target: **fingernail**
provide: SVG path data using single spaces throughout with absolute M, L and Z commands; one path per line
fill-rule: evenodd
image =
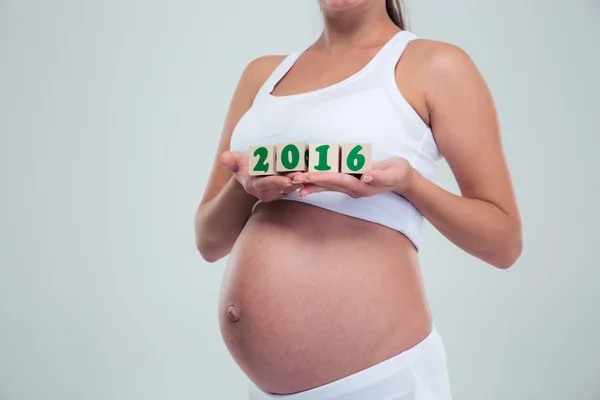
M 369 175 L 365 176 L 364 176 L 362 180 L 365 183 L 369 183 L 373 181 L 373 176 Z

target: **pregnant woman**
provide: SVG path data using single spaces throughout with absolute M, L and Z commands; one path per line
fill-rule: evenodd
M 503 150 L 495 108 L 487 86 L 468 55 L 453 45 L 418 38 L 404 28 L 401 6 L 397 1 L 373 0 L 319 0 L 325 28 L 318 40 L 307 48 L 285 56 L 266 56 L 252 61 L 241 76 L 228 113 L 209 182 L 195 218 L 196 244 L 203 258 L 212 263 L 229 255 L 219 304 L 220 325 L 225 344 L 250 381 L 249 399 L 330 400 L 449 400 L 451 395 L 444 344 L 436 329 L 424 291 L 418 258 L 424 217 L 456 246 L 496 268 L 505 269 L 513 265 L 522 252 L 520 219 Z M 335 172 L 297 172 L 264 177 L 249 176 L 248 146 L 287 143 L 372 143 L 372 170 L 358 177 Z M 452 194 L 431 182 L 438 160 L 444 156 L 457 181 L 461 195 Z

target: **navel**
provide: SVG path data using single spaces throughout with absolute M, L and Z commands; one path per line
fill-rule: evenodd
M 228 308 L 227 313 L 227 315 L 229 319 L 233 322 L 238 322 L 240 318 L 240 314 L 237 308 L 233 305 L 232 305 Z

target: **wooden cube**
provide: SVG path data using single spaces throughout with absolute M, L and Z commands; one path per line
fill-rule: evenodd
M 277 157 L 276 172 L 306 171 L 308 163 L 308 147 L 306 143 L 281 143 L 277 145 Z
M 276 173 L 275 166 L 276 168 L 276 146 L 270 145 L 266 145 L 262 146 L 249 146 L 248 157 L 249 166 L 248 164 L 249 175 L 254 176 L 260 176 L 275 175 Z
M 308 172 L 339 172 L 340 147 L 339 144 L 325 143 L 314 144 L 309 144 L 309 165 Z
M 368 143 L 345 143 L 341 145 L 341 172 L 348 174 L 362 174 L 371 171 L 372 155 L 372 145 Z

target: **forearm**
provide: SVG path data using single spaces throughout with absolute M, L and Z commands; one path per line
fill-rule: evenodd
M 414 171 L 411 176 L 410 184 L 399 193 L 409 200 L 435 228 L 458 247 L 498 268 L 508 268 L 516 261 L 521 252 L 521 230 L 518 216 L 509 215 L 497 206 L 485 200 L 464 197 L 455 195 L 443 189 Z
M 196 240 L 196 245 L 203 258 L 207 261 L 214 262 L 226 256 L 230 251 L 249 218 L 253 205 L 258 199 L 247 193 L 235 178 L 231 178 L 217 196 L 199 207 L 194 219 Z

